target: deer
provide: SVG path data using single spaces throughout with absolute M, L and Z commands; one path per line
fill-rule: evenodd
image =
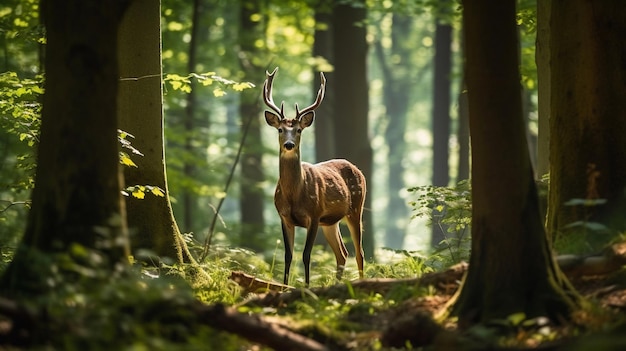
M 278 67 L 271 73 L 267 72 L 263 88 L 263 99 L 268 108 L 264 114 L 267 124 L 278 131 L 279 151 L 279 176 L 274 197 L 274 204 L 280 217 L 285 251 L 284 285 L 288 285 L 290 269 L 293 255 L 295 227 L 306 227 L 306 239 L 302 257 L 305 269 L 305 284 L 309 287 L 311 251 L 320 225 L 326 239 L 336 258 L 336 279 L 340 280 L 343 274 L 348 253 L 340 231 L 339 222 L 345 219 L 354 245 L 359 277 L 363 279 L 362 215 L 366 193 L 366 180 L 362 172 L 352 163 L 344 159 L 334 159 L 314 164 L 301 161 L 300 143 L 303 130 L 312 125 L 315 117 L 315 111 L 323 101 L 326 87 L 326 77 L 320 71 L 321 83 L 314 103 L 300 111 L 295 103 L 295 118 L 286 118 L 284 112 L 284 101 L 277 107 L 272 97 L 273 81 Z

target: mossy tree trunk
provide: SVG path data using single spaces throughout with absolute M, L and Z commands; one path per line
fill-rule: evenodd
M 577 295 L 554 263 L 540 217 L 536 190 L 530 160 L 522 114 L 521 90 L 518 65 L 518 43 L 515 21 L 515 0 L 466 0 L 463 5 L 466 65 L 472 150 L 472 189 L 473 193 L 472 236 L 472 250 L 467 275 L 453 310 L 462 325 L 504 318 L 515 313 L 524 313 L 527 317 L 548 316 L 552 318 L 566 318 L 578 302 Z
M 75 244 L 91 249 L 102 249 L 112 265 L 124 259 L 128 253 L 128 245 L 124 208 L 120 193 L 121 187 L 117 138 L 116 104 L 118 84 L 117 43 L 118 27 L 127 3 L 126 1 L 75 0 L 49 0 L 42 2 L 41 13 L 47 36 L 45 63 L 46 76 L 42 115 L 41 137 L 38 152 L 35 185 L 32 196 L 32 204 L 24 237 L 0 284 L 3 289 L 18 293 L 46 293 L 45 282 L 49 277 L 41 264 L 42 254 L 59 253 L 70 253 Z
M 624 135 L 626 120 L 623 115 L 626 108 L 626 40 L 626 8 L 621 1 L 552 0 L 550 50 L 552 65 L 551 69 L 550 154 L 550 179 L 548 221 L 548 231 L 554 236 L 564 231 L 564 227 L 575 222 L 596 221 L 619 230 L 626 229 L 626 196 L 626 139 Z M 607 199 L 606 204 L 594 206 L 565 206 L 566 202 L 573 199 Z
M 126 186 L 143 185 L 157 186 L 165 191 L 165 197 L 160 197 L 149 194 L 143 199 L 128 197 L 126 202 L 128 215 L 128 224 L 131 234 L 133 250 L 147 249 L 159 256 L 182 260 L 182 254 L 179 243 L 180 233 L 171 208 L 167 183 L 164 146 L 164 122 L 162 92 L 162 69 L 161 60 L 160 1 L 148 0 L 134 0 L 129 8 L 120 28 L 119 44 L 120 76 L 119 109 L 119 128 L 135 136 L 132 143 L 144 156 L 132 157 L 138 167 L 125 167 L 124 172 Z

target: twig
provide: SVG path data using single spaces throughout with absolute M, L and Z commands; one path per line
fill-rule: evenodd
M 224 195 L 220 200 L 214 214 L 205 243 L 200 262 L 204 261 L 208 254 L 210 248 L 215 227 L 220 210 L 223 204 L 230 185 L 232 181 L 235 171 L 236 167 L 239 162 L 247 136 L 250 126 L 253 120 L 256 116 L 251 115 L 248 119 L 245 126 L 234 162 L 233 163 L 223 191 Z
M 14 202 L 9 200 L 0 200 L 0 201 L 9 203 L 6 207 L 1 210 L 0 209 L 0 213 L 2 213 L 6 211 L 13 206 L 18 205 L 23 205 L 27 206 L 31 204 L 31 202 L 30 200 L 24 201 L 18 201 Z

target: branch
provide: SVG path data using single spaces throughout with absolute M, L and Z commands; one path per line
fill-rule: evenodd
M 244 305 L 273 306 L 279 306 L 289 304 L 306 296 L 310 296 L 330 298 L 348 298 L 351 294 L 351 290 L 367 293 L 377 292 L 383 294 L 398 286 L 405 285 L 419 285 L 426 286 L 431 285 L 443 292 L 451 294 L 458 288 L 458 282 L 462 279 L 463 275 L 467 270 L 468 264 L 463 261 L 441 272 L 430 273 L 418 278 L 401 279 L 389 278 L 385 278 L 363 279 L 327 287 L 321 287 L 306 289 L 305 288 L 297 289 L 280 284 L 270 283 L 274 288 L 268 288 L 267 282 L 239 272 L 235 272 L 231 275 L 231 279 L 235 281 L 249 292 L 254 290 L 247 288 L 253 286 L 263 287 L 270 292 L 251 299 L 245 302 Z M 293 290 L 282 292 L 279 288 L 290 288 Z M 252 282 L 248 279 L 258 280 L 256 282 Z M 242 276 L 247 276 L 247 279 L 241 279 Z
M 276 350 L 320 351 L 329 351 L 327 347 L 312 339 L 308 338 L 277 325 L 266 321 L 261 317 L 239 313 L 235 309 L 219 305 L 208 306 L 198 303 L 196 307 L 201 318 L 202 322 L 215 328 L 236 334 L 249 340 L 250 341 L 262 344 Z
M 9 203 L 6 207 L 1 210 L 0 209 L 0 213 L 2 213 L 6 211 L 13 206 L 18 205 L 23 205 L 27 206 L 31 204 L 31 202 L 30 200 L 24 201 L 18 201 L 14 202 L 9 200 L 0 200 L 1 202 L 5 202 Z

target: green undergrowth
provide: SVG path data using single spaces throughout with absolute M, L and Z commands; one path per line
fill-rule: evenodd
M 199 301 L 210 305 L 219 303 L 230 306 L 238 306 L 239 312 L 261 314 L 329 345 L 353 338 L 357 334 L 370 332 L 377 324 L 377 315 L 395 307 L 403 300 L 430 292 L 412 287 L 397 287 L 383 295 L 378 293 L 364 293 L 351 288 L 350 281 L 358 277 L 355 262 L 348 266 L 343 284 L 348 284 L 348 293 L 331 298 L 310 293 L 292 303 L 279 307 L 253 307 L 245 303 L 255 295 L 242 293 L 242 289 L 229 278 L 232 271 L 241 271 L 265 280 L 281 281 L 283 267 L 282 260 L 268 259 L 241 248 L 215 247 L 204 263 L 162 264 L 158 267 L 135 261 L 130 264 L 117 264 L 113 270 L 103 254 L 74 244 L 69 253 L 52 257 L 38 256 L 36 271 L 45 277 L 46 293 L 16 300 L 36 322 L 11 342 L 19 349 L 76 350 L 237 350 L 248 349 L 249 341 L 208 327 L 190 308 Z M 365 277 L 407 278 L 418 276 L 429 270 L 423 257 L 406 252 L 390 252 L 388 256 L 394 258 L 386 263 L 367 263 Z M 334 277 L 335 264 L 333 254 L 320 247 L 313 250 L 312 287 L 330 287 L 339 283 Z M 301 260 L 293 259 L 293 285 L 303 288 Z M 370 338 L 368 349 L 378 349 L 376 339 Z

